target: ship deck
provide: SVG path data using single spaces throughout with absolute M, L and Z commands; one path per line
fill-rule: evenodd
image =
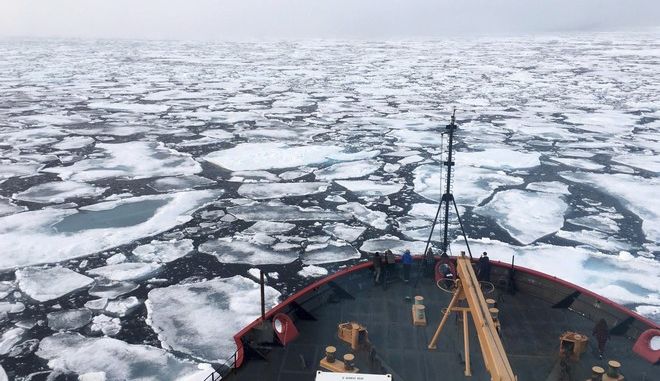
M 464 376 L 463 324 L 458 314 L 453 314 L 441 334 L 436 350 L 428 350 L 427 346 L 442 317 L 442 310 L 449 302 L 452 295 L 437 288 L 431 279 L 422 278 L 414 288 L 414 279 L 408 284 L 399 279 L 398 269 L 386 286 L 372 284 L 370 269 L 364 269 L 333 281 L 326 289 L 319 289 L 314 297 L 298 301 L 295 312 L 289 311 L 301 335 L 287 346 L 259 344 L 252 340 L 246 340 L 245 363 L 224 379 L 231 380 L 260 380 L 267 381 L 314 380 L 326 347 L 330 345 L 337 347 L 337 358 L 351 351 L 349 345 L 337 338 L 338 323 L 353 321 L 366 326 L 369 338 L 383 366 L 397 381 L 470 379 Z M 575 331 L 589 336 L 588 348 L 578 362 L 571 363 L 569 380 L 586 380 L 590 375 L 591 366 L 598 365 L 607 369 L 607 360 L 614 359 L 622 364 L 621 370 L 628 380 L 658 380 L 660 369 L 633 353 L 634 335 L 629 329 L 621 335 L 613 335 L 607 345 L 604 359 L 598 358 L 595 340 L 591 333 L 595 322 L 570 308 L 553 308 L 553 303 L 525 291 L 524 285 L 513 295 L 497 289 L 485 297 L 495 299 L 500 310 L 501 338 L 512 367 L 519 380 L 559 380 L 559 336 L 566 331 Z M 469 325 L 472 380 L 489 380 L 472 320 Z M 423 295 L 428 326 L 412 326 L 411 297 Z M 356 365 L 363 373 L 373 373 L 366 354 L 356 353 Z M 620 321 L 608 319 L 611 328 Z

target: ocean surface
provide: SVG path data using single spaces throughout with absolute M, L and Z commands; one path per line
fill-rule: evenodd
M 660 31 L 576 34 L 533 37 L 456 39 L 431 41 L 294 41 L 250 43 L 84 40 L 0 40 L 0 364 L 13 380 L 36 380 L 58 375 L 104 372 L 107 379 L 203 379 L 208 373 L 206 363 L 221 362 L 235 351 L 231 336 L 259 315 L 258 270 L 267 272 L 267 302 L 271 306 L 316 278 L 361 261 L 382 250 L 423 252 L 441 192 L 441 163 L 447 157 L 445 126 L 456 108 L 455 176 L 452 185 L 473 254 L 487 251 L 490 257 L 552 274 L 596 292 L 660 322 L 660 88 Z M 465 249 L 454 213 L 449 220 L 452 254 Z M 432 238 L 436 249 L 441 239 L 439 226 Z

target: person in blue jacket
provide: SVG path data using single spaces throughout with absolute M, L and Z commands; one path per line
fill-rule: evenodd
M 402 257 L 403 271 L 404 282 L 409 282 L 410 275 L 410 271 L 413 261 L 413 259 L 411 255 L 410 250 L 406 249 Z

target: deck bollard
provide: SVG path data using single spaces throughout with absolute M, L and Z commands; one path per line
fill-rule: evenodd
M 343 357 L 345 370 L 349 371 L 353 370 L 354 366 L 353 362 L 354 360 L 354 355 L 349 353 L 350 354 L 345 354 Z
M 334 363 L 335 359 L 336 349 L 334 346 L 330 346 L 326 347 L 326 361 L 329 363 Z

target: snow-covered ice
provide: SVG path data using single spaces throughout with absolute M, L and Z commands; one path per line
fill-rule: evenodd
M 157 234 L 190 220 L 192 212 L 217 198 L 218 191 L 199 191 L 181 192 L 165 195 L 135 197 L 101 203 L 78 209 L 59 209 L 49 208 L 16 214 L 0 218 L 0 250 L 4 255 L 0 257 L 0 269 L 5 269 L 42 263 L 57 262 L 88 255 L 130 242 L 140 238 Z
M 20 290 L 33 299 L 40 302 L 44 302 L 57 299 L 89 286 L 95 281 L 91 278 L 66 268 L 60 267 L 47 268 L 49 269 L 33 268 L 27 268 L 15 271 L 15 274 Z
M 194 249 L 193 241 L 190 239 L 181 239 L 183 240 L 161 241 L 154 240 L 147 244 L 141 245 L 135 248 L 132 253 L 136 258 L 142 262 L 147 262 L 168 263 L 183 257 L 191 253 Z
M 359 259 L 361 255 L 353 246 L 344 242 L 332 241 L 317 248 L 309 246 L 306 249 L 303 255 L 303 264 L 320 264 L 340 262 L 346 261 L 352 259 Z
M 258 283 L 239 275 L 228 278 L 216 278 L 199 282 L 176 285 L 150 290 L 147 303 L 149 324 L 158 334 L 163 346 L 207 361 L 222 362 L 234 353 L 236 349 L 233 335 L 260 315 L 260 292 Z M 266 307 L 270 308 L 278 302 L 281 293 L 266 285 L 265 290 Z
M 361 226 L 353 226 L 342 223 L 332 223 L 324 226 L 323 231 L 334 236 L 339 239 L 348 242 L 353 242 L 357 240 L 366 230 L 366 228 Z
M 335 182 L 358 196 L 384 196 L 393 194 L 398 192 L 403 188 L 403 184 L 384 183 L 367 180 L 340 180 Z
M 207 155 L 205 159 L 209 162 L 232 171 L 289 168 L 305 165 L 316 164 L 325 162 L 329 160 L 328 156 L 341 152 L 342 148 L 337 146 L 329 145 L 324 146 L 318 145 L 292 146 L 288 146 L 282 143 L 269 143 L 242 143 L 233 148 L 225 150 L 217 151 Z
M 286 264 L 295 261 L 299 256 L 297 252 L 292 250 L 280 251 L 276 250 L 265 245 L 243 241 L 222 239 L 213 240 L 202 243 L 199 247 L 200 252 L 214 255 L 221 263 L 241 263 L 254 265 L 277 264 Z
M 338 210 L 350 213 L 358 220 L 377 229 L 384 230 L 389 227 L 387 220 L 387 214 L 383 212 L 372 210 L 357 202 L 350 202 L 337 207 Z
M 342 179 L 360 178 L 371 174 L 379 169 L 382 164 L 373 160 L 365 160 L 361 161 L 354 161 L 338 163 L 329 166 L 318 170 L 314 172 L 316 179 L 326 181 Z
M 77 309 L 56 311 L 47 314 L 48 324 L 49 328 L 55 331 L 76 330 L 86 325 L 92 321 L 92 314 L 90 310 L 86 308 Z
M 261 203 L 251 204 L 232 207 L 227 208 L 227 212 L 242 220 L 249 221 L 303 221 L 307 220 L 322 221 L 337 221 L 347 219 L 347 216 L 336 212 L 315 207 L 303 208 L 299 206 L 287 205 L 279 203 L 268 202 L 268 203 L 263 202 Z
M 157 263 L 138 263 L 126 262 L 124 263 L 114 264 L 92 269 L 87 271 L 87 274 L 98 277 L 101 277 L 113 281 L 135 281 L 144 280 L 156 275 L 161 269 L 162 265 Z
M 367 240 L 364 242 L 360 248 L 361 251 L 369 253 L 373 253 L 378 252 L 382 253 L 388 249 L 397 255 L 402 255 L 405 250 L 410 250 L 412 255 L 423 255 L 427 243 L 423 241 L 411 241 L 401 240 L 395 236 L 386 235 L 381 237 Z
M 54 173 L 64 180 L 83 181 L 93 181 L 110 178 L 116 178 L 137 179 L 163 176 L 186 175 L 192 175 L 202 171 L 201 165 L 190 157 L 190 155 L 180 153 L 153 142 L 134 141 L 122 143 L 99 143 L 94 147 L 104 155 L 98 158 L 90 158 L 79 161 L 70 166 L 52 167 L 42 170 L 46 172 Z
M 269 199 L 285 197 L 306 196 L 325 192 L 330 184 L 319 182 L 299 182 L 297 183 L 250 183 L 242 184 L 238 189 L 238 193 L 242 196 L 252 199 L 258 200 L 265 199 Z
M 39 203 L 61 203 L 73 198 L 88 198 L 97 197 L 103 194 L 107 188 L 99 187 L 84 183 L 72 181 L 57 181 L 55 182 L 43 183 L 32 187 L 22 192 L 13 195 L 12 197 L 17 200 Z
M 328 274 L 328 270 L 322 267 L 317 266 L 313 265 L 307 265 L 309 266 L 304 266 L 298 273 L 298 275 L 304 278 L 313 278 L 320 277 L 324 276 Z
M 191 190 L 196 188 L 207 187 L 216 183 L 215 181 L 196 175 L 189 175 L 191 176 L 169 177 L 165 177 L 157 179 L 150 183 L 149 186 L 153 189 L 158 192 L 164 193 L 185 190 Z
M 484 216 L 492 217 L 494 221 L 503 228 L 515 239 L 525 245 L 529 244 L 545 236 L 557 232 L 564 224 L 564 216 L 568 207 L 562 196 L 552 193 L 513 189 L 496 193 L 494 197 L 485 205 L 474 209 L 475 212 Z
M 42 340 L 36 353 L 40 357 L 47 360 L 50 367 L 56 370 L 74 372 L 80 374 L 96 372 L 104 372 L 107 380 L 121 380 L 138 379 L 146 381 L 182 380 L 193 381 L 202 381 L 210 372 L 208 367 L 201 368 L 195 363 L 179 359 L 164 350 L 146 345 L 129 344 L 119 340 L 107 337 L 97 338 L 88 338 L 76 333 L 59 333 Z

